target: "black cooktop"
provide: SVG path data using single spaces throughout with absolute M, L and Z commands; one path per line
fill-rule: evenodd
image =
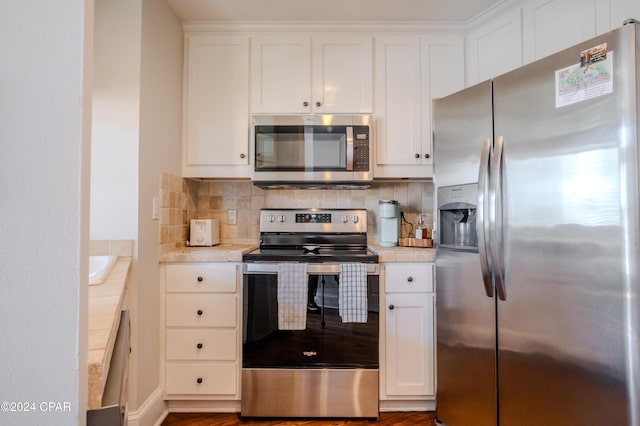
M 331 262 L 334 263 L 357 262 L 362 263 L 378 263 L 378 255 L 366 248 L 330 248 L 322 247 L 309 249 L 292 247 L 294 248 L 260 248 L 243 255 L 243 262 L 282 262 L 327 263 Z

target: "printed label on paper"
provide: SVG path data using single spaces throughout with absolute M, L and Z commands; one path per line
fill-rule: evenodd
M 555 71 L 556 101 L 556 108 L 559 108 L 587 100 L 607 94 L 612 93 L 613 89 L 613 52 L 606 52 L 606 44 L 604 44 L 582 52 L 580 63 Z

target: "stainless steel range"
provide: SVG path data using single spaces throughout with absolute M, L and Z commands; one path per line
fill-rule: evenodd
M 379 273 L 378 256 L 367 248 L 367 212 L 363 209 L 262 209 L 260 217 L 260 248 L 243 256 L 243 358 L 241 415 L 249 417 L 378 417 L 379 289 Z

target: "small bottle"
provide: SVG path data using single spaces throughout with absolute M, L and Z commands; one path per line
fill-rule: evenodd
M 423 216 L 421 215 L 418 220 L 417 225 L 415 232 L 415 238 L 418 239 L 422 239 L 425 237 L 424 228 L 423 229 L 424 223 Z

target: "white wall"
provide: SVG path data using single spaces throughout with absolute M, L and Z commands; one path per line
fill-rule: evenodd
M 24 0 L 0 3 L 0 175 L 0 321 L 0 401 L 34 403 L 32 412 L 0 412 L 0 423 L 15 425 L 68 425 L 85 423 L 87 398 L 87 266 L 89 231 L 89 184 L 91 42 L 93 4 L 92 0 L 69 0 L 62 2 Z M 60 402 L 61 411 L 53 412 L 40 402 Z
M 159 249 L 159 221 L 152 219 L 152 198 L 159 197 L 161 172 L 180 174 L 182 99 L 183 33 L 181 23 L 164 0 L 142 0 L 142 26 L 140 145 L 139 183 L 138 250 L 136 306 L 137 320 L 135 328 L 137 348 L 134 352 L 135 358 L 137 385 L 136 406 L 143 404 L 160 385 L 160 361 L 161 351 L 159 343 L 160 329 L 160 295 L 158 253 Z
M 138 177 L 138 148 L 140 105 L 140 73 L 141 1 L 115 0 L 95 0 L 94 61 L 94 73 L 92 99 L 93 112 L 92 127 L 91 188 L 91 212 L 90 239 L 137 239 Z

